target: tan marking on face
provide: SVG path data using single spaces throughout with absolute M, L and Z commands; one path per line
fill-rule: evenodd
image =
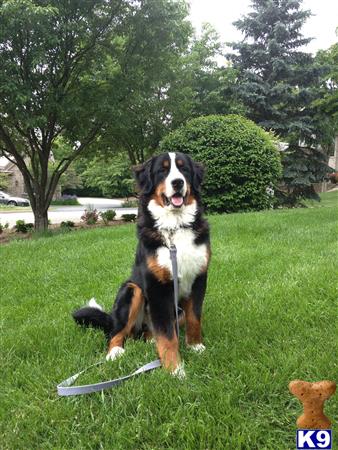
M 184 166 L 184 161 L 182 159 L 178 159 L 176 162 L 177 167 L 181 168 L 182 167 Z
M 171 277 L 169 270 L 167 268 L 159 266 L 156 258 L 152 256 L 147 258 L 147 264 L 148 268 L 157 279 L 162 283 L 166 283 L 170 281 Z
M 165 181 L 163 181 L 157 186 L 155 192 L 152 197 L 153 201 L 154 199 L 156 203 L 162 207 L 165 207 L 164 202 L 162 194 L 166 195 L 165 194 Z
M 178 340 L 176 334 L 174 334 L 174 338 L 170 339 L 162 335 L 156 335 L 156 344 L 158 353 L 161 360 L 162 366 L 166 369 L 170 371 L 174 371 L 180 363 L 180 357 L 178 349 Z
M 123 329 L 119 332 L 110 340 L 108 348 L 108 352 L 110 352 L 112 348 L 118 346 L 123 348 L 125 338 L 131 335 L 134 326 L 141 309 L 144 302 L 144 299 L 141 288 L 137 285 L 133 283 L 128 283 L 127 287 L 134 289 L 133 295 L 130 306 L 129 311 L 128 319 L 127 323 Z
M 163 161 L 163 167 L 165 168 L 169 168 L 170 164 L 170 161 L 166 159 L 166 160 Z
M 187 183 L 187 192 L 185 202 L 186 205 L 191 205 L 195 200 L 195 198 L 193 194 L 192 193 L 191 187 L 189 183 Z
M 186 327 L 186 343 L 189 345 L 197 344 L 202 342 L 201 333 L 201 321 L 197 318 L 195 313 L 193 309 L 193 303 L 191 297 L 183 302 L 183 308 L 185 313 Z

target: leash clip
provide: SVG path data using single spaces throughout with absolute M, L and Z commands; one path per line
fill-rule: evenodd
M 176 244 L 170 243 L 169 250 L 171 254 L 176 256 L 177 254 L 177 249 L 175 245 Z

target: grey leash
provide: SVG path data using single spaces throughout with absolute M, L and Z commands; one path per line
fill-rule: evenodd
M 178 307 L 179 300 L 178 283 L 178 277 L 177 256 L 177 250 L 175 245 L 171 241 L 169 249 L 171 262 L 172 266 L 173 279 L 174 287 L 174 303 L 175 309 L 176 327 L 177 339 L 179 339 L 179 321 L 178 316 L 179 318 Z
M 106 362 L 105 360 L 100 361 L 71 376 L 57 385 L 57 392 L 59 396 L 73 396 L 85 394 L 102 391 L 102 390 L 116 386 L 139 374 L 147 372 L 157 368 L 161 366 L 161 361 L 158 359 L 144 365 L 132 373 L 122 377 L 107 381 L 86 385 L 76 386 L 72 386 L 78 377 L 90 369 Z M 179 337 L 178 303 L 178 281 L 177 258 L 177 250 L 174 244 L 171 241 L 169 249 L 172 266 L 173 279 L 174 285 L 174 299 L 176 322 L 176 327 L 177 337 Z
M 116 386 L 129 379 L 135 376 L 148 371 L 152 370 L 161 366 L 161 363 L 159 359 L 157 359 L 141 367 L 134 372 L 126 376 L 111 380 L 87 385 L 76 386 L 72 386 L 79 376 L 91 368 L 102 364 L 106 362 L 105 360 L 100 361 L 90 366 L 60 383 L 57 387 L 57 392 L 59 396 L 72 396 L 85 394 L 102 391 L 102 390 Z

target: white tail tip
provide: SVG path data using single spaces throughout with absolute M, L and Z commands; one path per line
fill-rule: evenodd
M 88 303 L 88 306 L 94 308 L 98 309 L 102 311 L 103 311 L 103 307 L 97 303 L 95 298 L 94 297 L 90 299 Z

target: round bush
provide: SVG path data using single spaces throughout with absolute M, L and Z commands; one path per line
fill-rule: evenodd
M 197 118 L 190 121 L 184 126 L 171 133 L 163 139 L 160 145 L 161 150 L 167 152 L 181 152 L 190 154 L 194 159 L 203 163 L 206 168 L 206 174 L 203 186 L 203 200 L 209 212 L 233 212 L 251 210 L 259 210 L 271 207 L 274 202 L 274 188 L 281 174 L 281 165 L 279 152 L 271 135 L 251 121 L 237 115 L 216 116 L 212 115 Z

